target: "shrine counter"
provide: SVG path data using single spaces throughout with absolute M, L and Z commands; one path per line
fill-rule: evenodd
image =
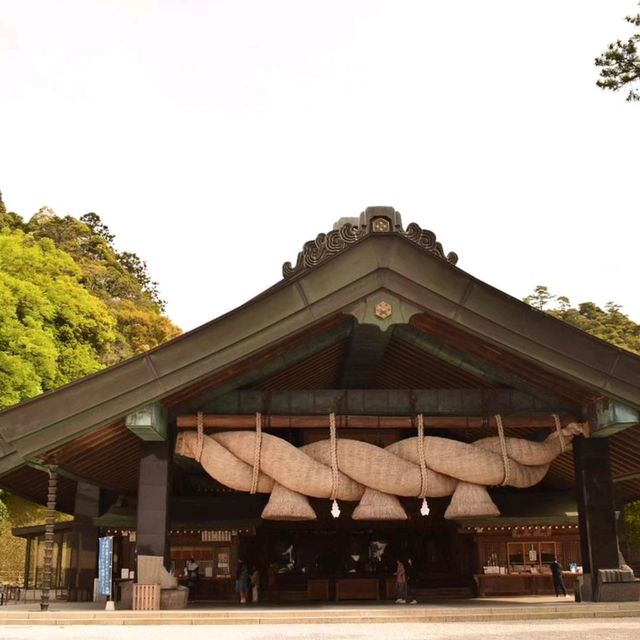
M 495 595 L 551 595 L 555 594 L 552 575 L 544 573 L 537 574 L 533 573 L 512 573 L 510 574 L 474 574 L 474 579 L 479 597 Z M 563 572 L 563 579 L 568 593 L 574 593 L 576 578 L 582 574 L 567 572 Z

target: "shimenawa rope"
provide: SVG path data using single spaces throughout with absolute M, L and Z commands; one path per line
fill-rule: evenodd
M 338 504 L 336 499 L 338 494 L 339 486 L 339 478 L 337 452 L 336 424 L 335 413 L 331 412 L 329 416 L 330 430 L 331 469 L 332 473 L 332 488 L 330 496 L 330 500 L 332 500 L 332 515 L 337 518 L 340 513 Z
M 560 443 L 562 453 L 566 452 L 566 446 L 564 438 L 562 431 L 560 417 L 556 414 L 552 414 L 555 424 L 556 429 Z
M 260 469 L 260 464 L 262 440 L 262 416 L 260 412 L 256 412 L 256 427 L 254 449 L 254 454 L 253 471 L 250 492 L 250 494 L 254 494 L 257 492 Z
M 427 470 L 424 433 L 424 417 L 422 413 L 417 415 L 418 433 L 418 454 L 420 467 L 421 481 L 421 486 L 418 498 L 422 498 L 422 505 L 420 511 L 422 515 L 429 515 L 429 508 L 426 500 L 427 492 Z
M 510 460 L 507 451 L 506 443 L 503 424 L 501 414 L 496 414 L 495 418 L 497 425 L 503 459 L 504 473 L 504 478 L 500 486 L 505 486 L 509 484 L 510 478 Z
M 202 411 L 198 411 L 197 416 L 197 434 L 196 453 L 195 460 L 200 463 L 202 454 L 204 442 L 203 421 L 203 415 Z

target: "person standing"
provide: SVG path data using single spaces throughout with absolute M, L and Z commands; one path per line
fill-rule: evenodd
M 417 572 L 415 567 L 411 558 L 408 558 L 405 569 L 406 575 L 406 581 L 407 587 L 408 599 L 410 599 L 410 604 L 417 604 L 417 592 L 415 587 L 417 580 Z
M 242 560 L 238 560 L 236 575 L 236 592 L 239 594 L 241 603 L 247 603 L 247 596 L 249 588 L 249 574 L 247 566 Z
M 187 580 L 187 585 L 190 591 L 190 595 L 192 596 L 196 590 L 198 584 L 199 574 L 199 565 L 192 556 L 186 564 Z
M 406 603 L 406 588 L 407 584 L 406 579 L 406 571 L 403 563 L 397 559 L 396 570 L 393 575 L 396 577 L 396 598 L 395 603 Z
M 555 593 L 557 598 L 561 590 L 565 597 L 565 598 L 569 598 L 566 588 L 564 584 L 562 573 L 562 566 L 558 561 L 557 557 L 554 557 L 553 561 L 550 565 Z
M 250 576 L 250 581 L 252 593 L 252 602 L 257 603 L 259 599 L 259 591 L 260 573 L 258 569 L 254 565 L 252 572 Z

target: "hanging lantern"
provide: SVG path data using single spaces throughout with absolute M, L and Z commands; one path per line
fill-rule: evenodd
M 428 516 L 430 512 L 430 507 L 429 509 L 428 503 L 425 496 L 422 502 L 421 509 L 420 507 L 420 512 L 422 516 Z
M 337 519 L 340 515 L 340 511 L 339 506 L 337 500 L 334 499 L 332 504 L 331 513 L 332 517 Z

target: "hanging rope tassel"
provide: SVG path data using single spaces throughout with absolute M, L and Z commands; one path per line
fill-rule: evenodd
M 259 476 L 260 470 L 261 449 L 262 439 L 262 416 L 260 412 L 256 412 L 256 428 L 254 446 L 254 455 L 253 470 L 250 494 L 256 494 L 258 487 Z
M 500 414 L 496 414 L 495 418 L 497 425 L 503 459 L 504 473 L 504 477 L 500 486 L 505 486 L 509 484 L 510 480 L 510 460 L 508 456 L 503 424 L 502 419 Z
M 199 463 L 201 460 L 203 449 L 204 442 L 203 419 L 203 415 L 202 411 L 198 411 L 197 416 L 197 432 L 196 449 L 196 453 L 195 460 Z
M 562 431 L 561 422 L 558 414 L 552 414 L 555 424 L 557 434 L 560 442 L 561 452 L 563 454 L 566 450 L 566 445 Z
M 422 504 L 420 510 L 421 515 L 428 516 L 430 511 L 426 498 L 427 494 L 427 469 L 424 436 L 424 419 L 423 414 L 418 414 L 417 418 L 418 432 L 418 454 L 420 466 L 421 480 L 421 486 L 420 493 L 418 497 L 422 499 Z
M 330 428 L 330 443 L 331 455 L 332 477 L 332 488 L 330 498 L 332 501 L 331 515 L 335 518 L 339 518 L 340 511 L 337 499 L 339 480 L 337 449 L 336 426 L 335 413 L 331 412 L 329 416 Z

